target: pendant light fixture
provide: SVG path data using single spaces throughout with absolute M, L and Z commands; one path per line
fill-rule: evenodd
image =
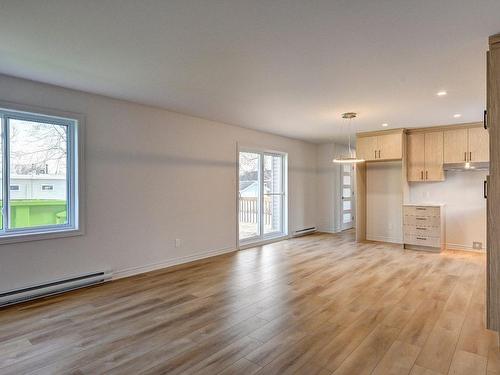
M 363 162 L 366 160 L 359 158 L 356 157 L 355 152 L 351 147 L 351 131 L 350 126 L 353 119 L 356 118 L 357 114 L 353 112 L 348 112 L 343 114 L 342 113 L 342 118 L 347 120 L 348 122 L 348 135 L 349 139 L 348 148 L 348 155 L 343 155 L 337 158 L 333 159 L 334 164 L 335 163 L 343 164 L 358 163 Z

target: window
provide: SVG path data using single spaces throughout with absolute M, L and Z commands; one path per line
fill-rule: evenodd
M 79 195 L 79 169 L 78 120 L 17 111 L 0 109 L 1 130 L 0 161 L 0 210 L 0 241 L 19 238 L 23 240 L 50 237 L 55 233 L 77 234 L 80 230 Z

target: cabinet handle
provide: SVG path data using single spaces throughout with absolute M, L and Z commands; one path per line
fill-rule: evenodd
M 469 161 L 472 161 L 472 152 L 469 152 Z
M 378 154 L 379 160 L 381 157 L 381 152 L 379 149 Z
M 425 176 L 426 181 L 428 178 L 428 171 L 426 171 L 425 174 L 426 178 Z
M 467 159 L 467 152 L 464 152 L 464 160 L 466 163 Z
M 421 172 L 421 180 L 425 179 L 424 178 L 423 175 L 424 177 L 424 173 L 422 170 Z
M 377 159 L 377 150 L 374 151 L 375 155 L 375 159 Z
M 419 237 L 415 237 L 419 240 L 425 240 L 423 241 L 427 240 L 427 238 Z
M 483 117 L 483 123 L 484 129 L 488 130 L 486 129 L 488 129 L 487 118 L 487 110 L 484 110 Z
M 488 195 L 487 188 L 487 180 L 484 181 L 483 190 L 483 195 L 485 199 L 489 198 L 486 196 Z
M 422 227 L 416 227 L 417 230 L 426 230 L 426 228 Z
M 425 218 L 421 218 L 417 217 L 416 220 L 424 221 L 428 220 Z

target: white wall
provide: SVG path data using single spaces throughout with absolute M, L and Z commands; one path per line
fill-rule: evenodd
M 347 147 L 343 145 L 332 143 L 326 144 L 318 145 L 317 150 L 318 171 L 317 178 L 317 198 L 318 202 L 317 213 L 317 225 L 319 230 L 325 232 L 337 232 L 341 230 L 341 208 L 340 204 L 341 200 L 340 173 L 340 165 L 332 162 L 334 158 L 347 152 Z
M 486 201 L 483 196 L 483 181 L 486 179 L 487 171 L 466 171 L 468 172 L 447 171 L 445 182 L 413 183 L 410 184 L 410 203 L 429 202 L 444 203 L 446 215 L 446 238 L 447 248 L 462 250 L 471 250 L 473 241 L 478 241 L 483 243 L 483 248 L 486 247 Z
M 86 116 L 86 235 L 78 237 L 0 245 L 0 290 L 6 290 L 66 276 L 110 268 L 123 274 L 143 270 L 148 266 L 164 265 L 234 249 L 236 244 L 236 143 L 287 152 L 289 156 L 289 223 L 290 231 L 316 225 L 316 146 L 308 143 L 170 112 L 165 110 L 0 75 L 0 100 L 80 113 Z M 182 240 L 181 248 L 174 247 L 176 237 Z
M 367 188 L 366 197 L 366 238 L 369 240 L 399 243 L 403 243 L 402 224 L 402 205 L 403 201 L 402 180 L 402 173 L 401 162 L 381 162 L 377 163 L 367 163 L 366 168 L 366 184 Z

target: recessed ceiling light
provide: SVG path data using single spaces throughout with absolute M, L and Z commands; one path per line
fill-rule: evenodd
M 387 127 L 388 125 L 388 123 L 384 123 L 383 122 L 382 127 Z
M 447 95 L 447 91 L 442 90 L 442 91 L 437 92 L 437 94 L 435 95 L 439 96 L 443 96 Z
M 456 113 L 458 114 L 454 114 L 453 117 L 455 118 L 459 118 L 463 115 Z

